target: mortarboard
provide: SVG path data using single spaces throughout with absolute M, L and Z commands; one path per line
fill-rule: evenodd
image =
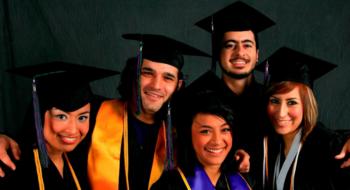
M 58 61 L 51 62 L 9 69 L 8 72 L 18 75 L 30 78 L 33 80 L 32 86 L 33 88 L 33 97 L 34 119 L 35 130 L 37 138 L 36 146 L 38 146 L 41 165 L 47 168 L 48 160 L 47 153 L 42 132 L 42 121 L 41 117 L 46 110 L 54 107 L 68 112 L 73 111 L 83 106 L 91 101 L 93 96 L 89 83 L 89 82 L 111 76 L 119 73 L 119 72 L 76 64 Z
M 200 56 L 211 57 L 206 53 L 201 51 L 184 43 L 170 38 L 162 35 L 150 34 L 125 34 L 121 36 L 126 39 L 139 41 L 142 49 L 142 58 L 149 59 L 153 61 L 166 63 L 176 67 L 180 70 L 183 66 L 184 63 L 182 55 L 189 55 Z
M 336 67 L 336 65 L 320 59 L 300 52 L 286 47 L 281 47 L 276 51 L 269 57 L 255 68 L 260 71 L 265 72 L 265 83 L 277 82 L 284 81 L 288 81 L 299 82 L 308 85 L 311 89 L 313 86 L 313 82 L 317 79 L 324 75 Z
M 212 34 L 212 48 L 213 62 L 212 68 L 215 72 L 215 55 L 217 40 L 221 38 L 222 34 L 228 31 L 241 31 L 252 30 L 255 35 L 260 32 L 274 25 L 276 23 L 257 10 L 250 6 L 240 1 L 237 1 L 226 7 L 203 19 L 194 24 Z
M 71 111 L 81 107 L 91 96 L 91 92 L 89 82 L 111 76 L 119 73 L 120 72 L 93 67 L 64 62 L 56 61 L 54 62 L 43 63 L 39 64 L 21 67 L 8 70 L 8 72 L 18 75 L 33 79 L 35 79 L 39 100 L 42 108 L 47 109 L 45 108 L 55 107 L 67 111 Z

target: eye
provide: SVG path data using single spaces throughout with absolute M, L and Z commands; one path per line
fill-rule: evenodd
M 167 74 L 165 75 L 164 76 L 164 80 L 169 81 L 175 81 L 175 76 L 171 74 Z
M 228 41 L 230 42 L 225 42 L 223 46 L 225 49 L 234 49 L 236 47 L 236 43 L 232 41 Z
M 145 71 L 145 70 L 141 72 L 141 75 L 144 76 L 152 76 L 153 74 L 153 72 L 151 71 Z
M 68 117 L 66 115 L 62 114 L 58 114 L 54 115 L 54 118 L 61 120 L 66 120 Z
M 253 46 L 253 44 L 251 43 L 246 43 L 242 45 L 245 47 L 243 48 L 252 48 Z
M 287 104 L 290 105 L 294 105 L 298 104 L 298 102 L 294 100 L 288 100 Z
M 279 104 L 280 102 L 278 99 L 274 98 L 270 98 L 269 101 L 270 104 Z
M 200 134 L 208 135 L 210 132 L 208 129 L 202 129 L 204 130 L 200 130 Z
M 82 115 L 78 117 L 78 120 L 82 122 L 85 121 L 89 120 L 89 114 L 85 114 L 87 115 Z
M 226 127 L 222 129 L 222 132 L 227 133 L 231 132 L 231 128 L 230 127 Z

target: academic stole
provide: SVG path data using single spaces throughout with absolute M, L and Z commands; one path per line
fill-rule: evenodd
M 126 188 L 130 190 L 128 176 L 129 171 L 128 128 L 127 107 L 124 102 L 117 100 L 109 100 L 102 104 L 97 116 L 96 123 L 93 133 L 88 159 L 88 174 L 91 188 L 96 190 L 103 189 L 118 189 L 119 183 L 120 159 L 124 159 L 124 168 L 126 180 Z M 148 188 L 159 179 L 162 172 L 163 172 L 166 152 L 166 147 L 165 126 L 163 122 L 159 130 L 153 160 L 150 178 Z M 123 143 L 124 154 L 124 158 L 120 158 L 121 152 L 121 146 Z
M 38 149 L 36 148 L 34 149 L 33 150 L 34 158 L 36 169 L 37 176 L 38 180 L 39 189 L 41 190 L 45 190 L 45 187 L 43 177 L 42 168 L 40 162 Z M 67 163 L 72 176 L 76 186 L 77 190 L 81 190 L 80 184 L 79 183 L 78 178 L 77 178 L 73 168 L 66 154 L 64 152 L 64 157 Z
M 296 135 L 293 140 L 292 145 L 282 166 L 282 169 L 280 166 L 281 159 L 281 155 L 283 151 L 280 147 L 280 151 L 277 156 L 274 167 L 273 185 L 273 189 L 279 190 L 283 190 L 286 177 L 292 165 L 293 165 L 291 176 L 290 185 L 290 190 L 294 190 L 294 182 L 296 170 L 299 154 L 302 148 L 301 137 L 302 130 L 300 128 L 298 132 Z M 269 174 L 268 169 L 268 140 L 266 136 L 264 139 L 264 152 L 263 173 L 263 184 L 265 190 L 267 184 Z
M 211 190 L 215 190 L 215 187 L 211 182 L 209 178 L 203 168 L 204 167 L 196 166 L 195 169 L 194 176 L 190 176 L 186 177 L 185 176 L 180 168 L 177 168 L 178 172 L 179 172 L 184 183 L 187 189 L 188 190 L 204 190 L 202 189 Z M 251 188 L 245 179 L 237 172 L 229 174 L 227 177 L 225 175 L 226 183 L 226 184 L 229 190 L 251 190 Z

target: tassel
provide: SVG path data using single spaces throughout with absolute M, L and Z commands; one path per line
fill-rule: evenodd
M 142 103 L 141 96 L 141 86 L 140 82 L 141 78 L 141 71 L 143 58 L 142 57 L 143 43 L 144 42 L 140 41 L 140 44 L 138 57 L 136 71 L 137 72 L 136 77 L 136 110 L 136 115 L 139 115 L 141 112 L 141 107 Z
M 46 148 L 43 134 L 42 130 L 43 130 L 41 117 L 40 115 L 41 111 L 40 113 L 39 101 L 36 89 L 36 82 L 34 78 L 32 86 L 33 90 L 32 91 L 33 101 L 34 115 L 34 119 L 36 132 L 37 140 L 37 144 L 39 151 L 40 162 L 43 167 L 46 168 L 48 167 L 48 156 Z
M 166 166 L 166 170 L 170 170 L 174 169 L 174 164 L 173 147 L 173 143 L 172 128 L 171 111 L 170 100 L 167 105 L 167 111 L 166 134 L 166 147 L 167 153 Z
M 264 85 L 267 86 L 269 82 L 270 78 L 269 71 L 269 65 L 268 61 L 266 61 L 264 75 Z

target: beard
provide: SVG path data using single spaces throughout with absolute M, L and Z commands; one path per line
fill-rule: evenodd
M 222 71 L 223 73 L 231 78 L 236 79 L 243 79 L 249 77 L 252 73 L 254 71 L 246 72 L 248 73 L 243 73 L 239 74 L 233 73 L 222 68 Z

